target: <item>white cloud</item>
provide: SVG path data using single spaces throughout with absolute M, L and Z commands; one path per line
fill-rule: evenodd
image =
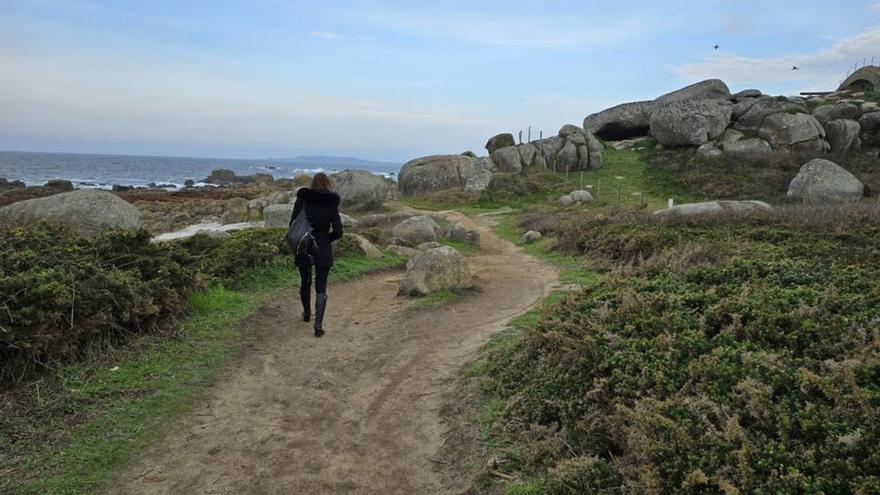
M 682 79 L 690 81 L 709 78 L 721 78 L 730 84 L 741 85 L 755 85 L 773 83 L 786 83 L 807 85 L 801 89 L 831 90 L 836 89 L 848 68 L 858 61 L 862 61 L 865 57 L 880 56 L 880 25 L 857 35 L 837 41 L 830 47 L 808 54 L 789 54 L 770 57 L 752 57 L 721 53 L 695 62 L 687 62 L 671 68 Z M 799 66 L 799 70 L 791 69 Z
M 630 18 L 616 21 L 607 19 L 587 19 L 564 15 L 538 19 L 533 16 L 506 17 L 497 13 L 490 16 L 463 16 L 459 13 L 448 14 L 440 12 L 411 14 L 404 12 L 382 12 L 371 15 L 370 19 L 377 24 L 406 33 L 479 44 L 531 48 L 550 48 L 579 47 L 600 45 L 605 46 L 644 34 L 648 27 L 642 19 Z
M 310 35 L 317 38 L 326 39 L 338 39 L 342 37 L 342 35 L 338 33 L 330 31 L 311 31 Z

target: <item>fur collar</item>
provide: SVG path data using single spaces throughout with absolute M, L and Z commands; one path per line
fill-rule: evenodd
M 331 206 L 338 207 L 340 203 L 340 198 L 337 193 L 330 191 L 326 191 L 314 190 L 310 188 L 304 187 L 297 190 L 297 198 L 302 200 L 308 203 L 323 206 Z

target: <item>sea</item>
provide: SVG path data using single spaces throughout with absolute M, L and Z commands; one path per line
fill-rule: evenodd
M 287 160 L 259 159 L 248 160 L 237 159 L 142 156 L 0 151 L 0 178 L 23 181 L 28 185 L 41 185 L 52 179 L 63 179 L 71 181 L 76 188 L 110 189 L 115 184 L 129 186 L 146 187 L 152 184 L 163 186 L 169 189 L 182 188 L 186 180 L 192 180 L 198 185 L 204 185 L 202 180 L 208 177 L 213 169 L 232 169 L 238 176 L 258 173 L 267 173 L 279 178 L 322 172 L 330 173 L 350 168 L 367 170 L 378 175 L 394 178 L 399 170 L 399 165 L 389 164 L 367 164 L 359 163 L 350 167 L 339 166 L 329 167 L 318 164 L 307 164 L 298 159 L 295 164 Z

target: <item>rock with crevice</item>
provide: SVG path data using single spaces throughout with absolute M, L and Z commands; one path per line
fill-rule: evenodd
M 861 141 L 860 137 L 861 127 L 857 121 L 846 119 L 837 119 L 825 123 L 825 128 L 827 136 L 827 140 L 831 148 L 831 151 L 835 153 L 844 153 L 859 149 L 861 146 Z

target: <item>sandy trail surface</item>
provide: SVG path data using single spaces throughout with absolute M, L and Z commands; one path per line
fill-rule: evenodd
M 203 403 L 144 454 L 140 461 L 117 479 L 107 492 L 115 494 L 423 494 L 459 493 L 465 485 L 440 473 L 445 461 L 437 458 L 448 436 L 448 426 L 441 415 L 444 397 L 454 392 L 457 374 L 492 334 L 539 301 L 557 282 L 556 270 L 528 256 L 481 226 L 481 252 L 467 258 L 482 290 L 437 308 L 414 310 L 396 292 L 402 271 L 373 274 L 349 283 L 330 285 L 325 338 L 314 339 L 310 325 L 298 320 L 299 302 L 294 290 L 283 290 L 243 325 L 253 325 L 265 335 L 247 351 L 241 361 L 210 389 Z M 447 215 L 473 229 L 475 225 L 464 216 L 450 211 Z

